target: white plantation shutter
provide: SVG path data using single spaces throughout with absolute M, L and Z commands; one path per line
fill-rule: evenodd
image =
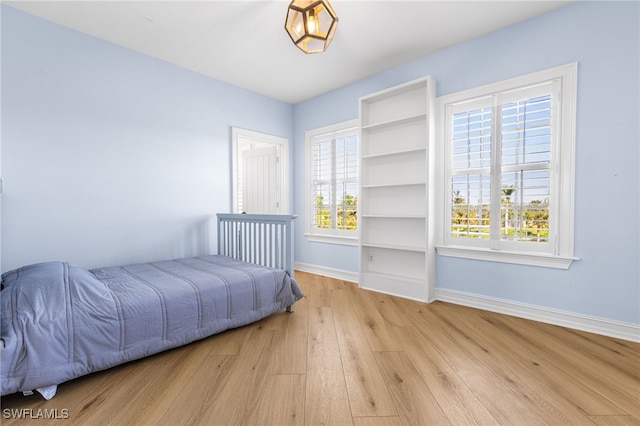
M 311 160 L 310 198 L 311 224 L 312 232 L 327 235 L 337 235 L 357 230 L 357 184 L 358 174 L 357 141 L 357 128 L 348 129 L 325 134 L 315 135 L 310 138 Z
M 353 134 L 335 139 L 336 153 L 336 162 L 335 171 L 336 179 L 335 186 L 336 198 L 335 202 L 336 214 L 336 227 L 341 230 L 354 231 L 357 229 L 357 194 L 358 190 L 357 186 L 358 170 L 357 136 Z
M 554 149 L 557 121 L 554 108 L 556 101 L 557 81 L 548 82 L 483 96 L 446 105 L 446 131 L 449 156 L 448 179 L 451 195 L 450 204 L 448 241 L 465 240 L 464 244 L 495 249 L 511 248 L 529 242 L 528 251 L 551 251 L 554 233 L 551 217 L 557 198 L 553 191 Z
M 503 221 L 500 230 L 501 239 L 511 241 L 534 242 L 545 243 L 549 241 L 549 205 L 551 193 L 551 173 L 553 126 L 553 116 L 552 101 L 553 84 L 544 85 L 511 93 L 507 102 L 501 105 L 501 180 L 502 196 L 501 205 Z
M 473 105 L 466 104 L 452 110 L 451 127 L 451 185 L 452 203 L 451 220 L 452 236 L 457 237 L 482 238 L 489 238 L 490 234 L 489 208 L 491 201 L 491 175 L 493 128 L 492 122 L 494 116 L 490 98 L 477 102 Z
M 313 207 L 312 219 L 314 228 L 325 229 L 332 229 L 334 225 L 331 217 L 333 193 L 332 189 L 333 185 L 333 143 L 331 139 L 326 140 L 318 140 L 313 142 L 313 153 L 312 168 L 313 172 L 312 191 L 314 204 Z

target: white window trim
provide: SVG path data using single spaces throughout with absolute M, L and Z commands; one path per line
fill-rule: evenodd
M 359 119 L 355 119 L 311 130 L 305 132 L 305 232 L 304 234 L 308 241 L 326 243 L 354 246 L 359 246 L 359 225 L 357 231 L 349 231 L 355 235 L 351 236 L 345 236 L 343 231 L 342 233 L 336 230 L 330 230 L 322 233 L 314 232 L 313 225 L 311 217 L 313 212 L 312 208 L 313 202 L 313 198 L 311 188 L 311 165 L 313 152 L 311 148 L 312 139 L 316 137 L 327 134 L 341 132 L 351 129 L 355 129 L 358 134 L 358 151 L 359 149 L 360 139 L 358 130 L 360 125 Z M 357 220 L 360 221 L 359 215 Z
M 574 199 L 576 106 L 577 102 L 577 62 L 529 74 L 440 97 L 437 100 L 438 145 L 436 154 L 438 183 L 437 197 L 441 206 L 437 214 L 438 227 L 436 247 L 439 255 L 452 257 L 564 269 L 569 268 L 573 260 L 580 260 L 574 256 Z M 488 248 L 447 244 L 446 232 L 451 228 L 447 220 L 451 199 L 447 178 L 448 162 L 446 134 L 446 105 L 456 102 L 556 79 L 560 79 L 561 99 L 559 144 L 557 148 L 558 162 L 562 164 L 557 174 L 558 180 L 554 189 L 558 191 L 557 202 L 556 231 L 554 254 L 506 250 L 496 250 Z

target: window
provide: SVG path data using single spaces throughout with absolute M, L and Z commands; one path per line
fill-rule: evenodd
M 443 158 L 444 176 L 442 236 L 438 251 L 443 255 L 563 268 L 568 268 L 573 258 L 573 193 L 576 63 L 440 98 L 440 107 L 443 117 L 442 133 L 444 142 Z
M 357 195 L 358 191 L 358 119 L 336 125 L 313 130 L 306 132 L 306 147 L 307 167 L 306 179 L 307 185 L 306 198 L 307 202 L 306 227 L 306 235 L 309 240 L 357 245 L 358 215 Z

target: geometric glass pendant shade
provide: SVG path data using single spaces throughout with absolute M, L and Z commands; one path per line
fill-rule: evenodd
M 323 52 L 330 44 L 337 28 L 338 18 L 334 10 L 327 0 L 293 0 L 289 5 L 285 25 L 285 29 L 295 45 L 307 54 Z

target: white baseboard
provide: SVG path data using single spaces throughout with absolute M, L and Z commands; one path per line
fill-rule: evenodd
M 325 276 L 339 280 L 353 282 L 357 283 L 359 280 L 359 274 L 349 271 L 316 265 L 298 262 L 295 262 L 294 269 L 304 272 Z
M 436 288 L 434 300 L 446 302 L 537 321 L 607 336 L 640 343 L 640 325 L 626 323 L 538 306 L 458 291 Z M 305 263 L 295 262 L 294 270 L 311 273 L 350 282 L 359 283 L 359 274 L 354 272 Z
M 436 289 L 435 300 L 471 307 L 551 324 L 635 342 L 640 342 L 640 326 L 633 324 L 620 322 L 543 307 L 524 304 L 507 300 L 487 297 L 458 291 L 442 289 Z

